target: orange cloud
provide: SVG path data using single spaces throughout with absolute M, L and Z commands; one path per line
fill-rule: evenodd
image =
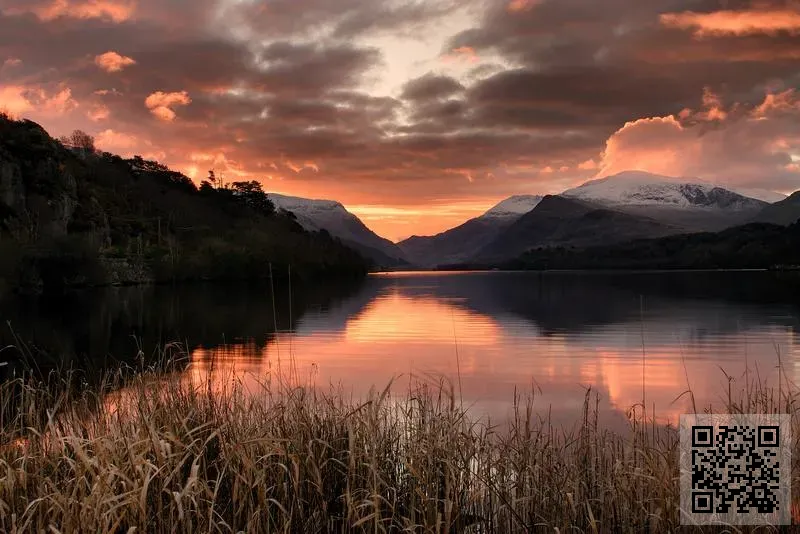
M 762 103 L 749 111 L 745 111 L 741 106 L 733 106 L 730 112 L 722 109 L 722 102 L 708 89 L 704 95 L 705 111 L 695 112 L 688 109 L 675 116 L 645 118 L 629 122 L 608 139 L 597 177 L 612 175 L 622 171 L 636 169 L 665 175 L 695 177 L 717 182 L 757 188 L 760 180 L 768 178 L 784 184 L 775 187 L 784 192 L 791 192 L 797 188 L 800 177 L 792 167 L 793 156 L 800 153 L 800 96 L 793 90 L 767 95 Z
M 136 64 L 135 60 L 129 57 L 121 55 L 112 51 L 110 51 L 95 57 L 95 63 L 98 67 L 107 72 L 111 73 L 120 71 L 126 67 Z
M 536 1 L 534 0 L 510 0 L 507 5 L 507 11 L 514 13 L 524 11 L 532 8 Z
M 141 143 L 139 139 L 134 135 L 118 132 L 112 129 L 108 129 L 99 133 L 95 138 L 95 143 L 97 147 L 105 151 L 119 154 L 125 156 L 132 156 Z
M 103 105 L 96 105 L 91 109 L 87 112 L 87 116 L 91 121 L 97 122 L 108 119 L 110 116 L 110 111 L 108 107 Z
M 298 173 L 305 169 L 310 169 L 316 172 L 319 172 L 319 168 L 317 164 L 313 162 L 309 161 L 305 162 L 301 165 L 298 165 L 288 160 L 284 164 L 287 168 L 291 169 L 293 172 Z
M 800 12 L 787 9 L 759 9 L 737 11 L 725 10 L 708 13 L 686 12 L 661 14 L 660 19 L 661 25 L 687 30 L 692 30 L 696 36 L 701 37 L 732 35 L 736 36 L 758 34 L 765 34 L 772 35 L 783 32 L 787 32 L 793 35 L 800 34 Z
M 59 115 L 66 113 L 78 107 L 78 103 L 72 98 L 72 91 L 68 88 L 62 88 L 59 92 L 52 96 L 48 97 L 45 92 L 41 90 L 35 93 L 37 104 L 43 107 L 45 111 Z
M 800 110 L 800 98 L 794 89 L 790 89 L 783 92 L 775 94 L 768 94 L 763 103 L 754 110 L 754 115 L 759 118 L 765 118 L 772 113 L 779 112 L 785 112 L 795 110 Z
M 442 60 L 447 63 L 462 61 L 469 63 L 478 63 L 479 58 L 474 48 L 467 46 L 461 46 L 452 50 L 450 54 L 442 55 Z
M 0 104 L 13 114 L 17 115 L 34 110 L 41 114 L 51 116 L 62 115 L 78 107 L 78 103 L 72 98 L 72 92 L 70 88 L 63 87 L 55 93 L 49 94 L 43 88 L 23 86 L 5 86 L 0 88 Z
M 53 0 L 49 3 L 44 5 L 38 5 L 28 9 L 20 8 L 9 10 L 13 13 L 26 11 L 33 12 L 40 20 L 48 21 L 63 17 L 82 19 L 90 19 L 94 18 L 109 19 L 117 23 L 125 21 L 132 17 L 136 8 L 136 0 Z
M 186 91 L 166 93 L 159 91 L 148 96 L 145 101 L 145 106 L 150 110 L 152 114 L 164 121 L 172 121 L 176 118 L 176 114 L 171 107 L 176 106 L 182 106 L 189 105 L 192 101 Z
M 15 117 L 19 116 L 23 113 L 31 109 L 32 105 L 24 95 L 25 87 L 19 86 L 0 86 L 0 111 L 6 112 Z

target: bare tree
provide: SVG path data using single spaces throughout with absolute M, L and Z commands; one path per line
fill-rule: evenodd
M 92 154 L 96 152 L 94 137 L 83 131 L 76 128 L 69 136 L 63 136 L 59 138 L 59 141 L 66 147 L 72 150 L 78 151 L 84 154 Z

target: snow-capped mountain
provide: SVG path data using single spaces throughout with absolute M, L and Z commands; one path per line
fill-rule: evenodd
M 526 195 L 519 195 L 505 199 L 480 216 L 472 219 L 456 227 L 434 236 L 414 236 L 403 241 L 398 244 L 408 260 L 418 267 L 433 267 L 437 265 L 461 263 L 466 260 L 491 242 L 516 220 L 536 207 L 542 200 L 542 196 Z
M 475 252 L 469 259 L 471 263 L 490 264 L 511 260 L 531 249 L 539 247 L 580 247 L 608 245 L 631 240 L 658 237 L 679 233 L 680 229 L 644 215 L 636 214 L 565 196 L 553 195 L 546 197 L 532 210 L 516 219 L 483 248 Z
M 516 218 L 530 211 L 540 203 L 543 197 L 538 195 L 515 195 L 504 200 L 499 203 L 483 214 L 481 217 L 490 218 Z
M 403 253 L 395 244 L 388 240 L 379 236 L 372 231 L 355 215 L 347 211 L 343 205 L 337 201 L 301 198 L 271 193 L 267 195 L 277 209 L 293 213 L 298 223 L 305 229 L 311 231 L 325 230 L 371 259 L 380 267 L 394 267 L 406 263 Z
M 588 182 L 576 188 L 565 191 L 562 196 L 611 205 L 653 205 L 690 208 L 695 207 L 706 208 L 739 209 L 752 207 L 757 204 L 762 207 L 764 202 L 712 184 L 697 182 L 686 182 L 676 178 L 652 174 L 639 171 L 628 171 L 616 175 Z
M 616 175 L 588 182 L 578 187 L 565 191 L 562 196 L 594 203 L 635 214 L 648 216 L 657 220 L 681 227 L 688 231 L 716 231 L 748 221 L 763 209 L 768 203 L 715 185 L 694 180 L 690 181 L 638 171 L 627 171 Z

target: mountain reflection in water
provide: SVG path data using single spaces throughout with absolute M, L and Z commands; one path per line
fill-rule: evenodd
M 250 388 L 279 372 L 285 378 L 326 389 L 332 383 L 357 397 L 396 378 L 396 393 L 403 394 L 412 376 L 429 382 L 447 378 L 473 412 L 500 421 L 508 414 L 515 393 L 535 392 L 535 403 L 558 423 L 570 423 L 579 414 L 587 387 L 599 393 L 602 422 L 611 425 L 622 422 L 626 410 L 642 400 L 642 381 L 648 410 L 654 408 L 663 422 L 691 409 L 690 396 L 677 397 L 691 386 L 698 407 L 719 403 L 728 388 L 726 374 L 734 378 L 733 391 L 743 388 L 746 367 L 752 381 L 758 376 L 776 385 L 779 354 L 788 379 L 795 380 L 800 356 L 796 333 L 800 319 L 797 278 L 771 273 L 716 272 L 712 273 L 491 273 L 394 273 L 369 276 L 361 285 L 295 289 L 290 308 L 288 287 L 277 287 L 274 306 L 270 287 L 240 289 L 206 287 L 115 289 L 52 304 L 13 302 L 0 308 L 19 336 L 54 355 L 72 355 L 75 366 L 103 362 L 112 357 L 133 357 L 140 348 L 147 354 L 158 345 L 177 340 L 187 342 L 191 355 L 185 378 L 206 381 L 210 375 L 218 388 L 235 379 Z

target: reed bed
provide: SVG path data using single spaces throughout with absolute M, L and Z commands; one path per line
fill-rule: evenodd
M 675 427 L 659 425 L 638 406 L 630 410 L 630 432 L 614 433 L 598 426 L 596 396 L 587 391 L 582 419 L 574 429 L 558 428 L 536 415 L 534 395 L 514 395 L 513 415 L 499 427 L 472 418 L 448 382 L 420 382 L 407 388 L 391 385 L 362 399 L 349 398 L 342 390 L 303 387 L 268 378 L 254 391 L 234 382 L 223 390 L 183 379 L 185 374 L 152 370 L 130 377 L 121 373 L 110 375 L 100 387 L 88 388 L 73 380 L 58 378 L 60 386 L 21 378 L 0 385 L 0 532 L 125 532 L 183 533 L 206 532 L 355 532 L 484 533 L 559 532 L 679 532 L 679 436 Z M 756 383 L 747 385 L 740 396 L 727 395 L 727 411 L 746 413 L 791 413 L 797 428 L 797 391 L 787 384 L 773 390 Z M 778 531 L 764 526 L 758 532 Z M 738 531 L 717 528 L 704 531 Z

